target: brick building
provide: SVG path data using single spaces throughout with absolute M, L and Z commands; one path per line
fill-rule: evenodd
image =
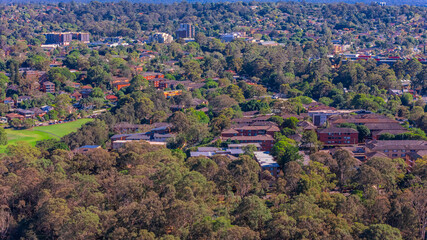
M 146 72 L 141 75 L 147 80 L 150 80 L 156 78 L 164 78 L 164 74 L 155 72 Z
M 327 128 L 318 131 L 318 135 L 319 141 L 321 141 L 324 145 L 329 146 L 353 145 L 358 143 L 358 131 L 352 128 Z
M 270 126 L 266 125 L 268 126 L 245 126 L 229 129 L 222 132 L 221 135 L 223 137 L 244 136 L 250 136 L 267 135 L 274 136 L 275 132 L 280 132 L 280 129 L 276 126 Z
M 55 91 L 55 84 L 49 81 L 46 81 L 42 83 L 42 91 L 48 93 L 54 93 Z

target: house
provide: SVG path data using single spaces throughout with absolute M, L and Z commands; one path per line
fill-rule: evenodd
M 31 100 L 31 97 L 29 96 L 18 96 L 17 103 L 22 103 L 22 102 Z
M 6 114 L 5 116 L 9 122 L 10 121 L 13 119 L 15 119 L 24 120 L 25 118 L 24 116 L 16 113 L 8 113 L 10 114 Z
M 72 151 L 75 153 L 84 154 L 85 154 L 90 152 L 96 149 L 101 149 L 101 146 L 99 145 L 86 145 L 81 147 L 80 147 Z
M 42 91 L 48 93 L 55 93 L 55 84 L 49 81 L 46 81 L 42 83 Z
M 182 90 L 173 90 L 171 91 L 164 91 L 163 93 L 166 98 L 170 98 L 174 96 L 177 96 L 182 94 Z
M 34 112 L 34 116 L 37 117 L 43 117 L 46 113 L 46 112 L 39 108 L 35 107 L 30 109 L 28 109 Z
M 157 133 L 153 135 L 153 140 L 156 142 L 167 142 L 169 139 L 174 137 L 174 134 L 157 134 Z
M 168 123 L 156 123 L 154 128 L 150 130 L 150 133 L 155 134 L 167 134 L 171 132 L 172 130 L 172 125 Z
M 82 94 L 82 98 L 86 98 L 90 96 L 90 95 L 93 90 L 92 86 L 88 85 L 84 85 L 86 86 L 81 87 L 80 93 Z
M 116 82 L 112 84 L 114 88 L 116 88 L 117 90 L 121 90 L 119 89 L 124 88 L 130 86 L 130 83 L 128 82 L 123 81 L 119 82 Z
M 118 97 L 114 95 L 108 95 L 104 98 L 107 98 L 105 99 L 111 102 L 115 102 L 118 101 Z
M 115 132 L 120 133 L 130 133 L 140 131 L 143 129 L 143 125 L 137 124 L 133 124 L 125 122 L 122 122 L 115 124 L 113 128 Z
M 47 106 L 42 106 L 40 109 L 46 112 L 48 112 L 54 109 L 54 107 L 46 105 Z
M 83 95 L 80 93 L 76 91 L 74 93 L 70 95 L 71 99 L 74 99 L 76 101 L 80 101 L 80 99 L 81 99 Z
M 147 143 L 151 145 L 162 146 L 166 147 L 166 142 L 162 142 L 144 141 L 126 140 L 116 140 L 118 141 L 114 141 L 111 146 L 113 147 L 111 148 L 116 150 L 122 148 L 126 146 L 126 144 L 131 143 Z
M 258 163 L 263 171 L 268 171 L 270 172 L 272 176 L 277 177 L 280 172 L 280 165 L 274 160 L 273 156 L 270 155 L 264 152 L 257 151 L 255 152 L 254 153 L 255 159 Z
M 25 117 L 26 118 L 33 118 L 34 116 L 34 112 L 30 110 L 21 109 L 17 108 L 19 109 L 15 109 L 15 112 Z
M 353 145 L 358 143 L 358 131 L 352 128 L 327 128 L 318 131 L 318 135 L 319 141 L 321 141 L 324 145 L 329 146 L 330 146 Z
M 8 121 L 7 117 L 0 117 L 0 123 L 2 124 L 6 124 Z
M 80 88 L 81 84 L 76 82 L 72 82 L 72 87 L 75 88 Z
M 317 129 L 317 127 L 313 124 L 310 122 L 306 121 L 302 121 L 297 123 L 297 126 L 303 129 L 303 131 L 316 131 Z
M 14 100 L 10 97 L 8 97 L 4 99 L 3 102 L 5 104 L 10 106 L 8 107 L 13 107 L 15 104 Z

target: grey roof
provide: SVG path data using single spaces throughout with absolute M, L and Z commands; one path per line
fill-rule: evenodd
M 198 152 L 213 152 L 218 151 L 221 149 L 214 147 L 198 147 Z
M 319 133 L 358 133 L 358 131 L 352 128 L 328 128 L 320 130 L 319 129 Z

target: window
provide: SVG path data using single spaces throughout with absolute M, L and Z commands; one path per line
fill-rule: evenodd
M 401 153 L 401 157 L 405 157 L 407 155 L 403 153 L 402 155 Z
M 389 152 L 389 150 L 384 150 L 385 153 Z
M 397 157 L 399 155 L 397 154 L 392 154 L 392 157 Z
M 407 151 L 403 149 L 402 151 L 401 149 L 401 152 L 405 152 Z
M 397 152 L 399 150 L 394 149 L 393 152 Z

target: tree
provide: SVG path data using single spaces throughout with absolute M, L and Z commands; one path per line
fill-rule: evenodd
M 321 148 L 322 144 L 318 139 L 317 134 L 314 132 L 316 131 L 304 131 L 302 135 L 301 143 L 301 147 L 308 149 L 309 149 L 310 153 L 311 154 L 316 152 Z
M 249 196 L 244 198 L 235 211 L 236 219 L 235 223 L 241 226 L 245 226 L 249 227 L 253 230 L 257 231 L 263 228 L 265 223 L 272 218 L 269 210 L 260 198 L 255 195 Z
M 357 127 L 359 142 L 363 142 L 364 139 L 370 136 L 371 132 L 370 132 L 369 128 L 364 125 L 358 125 Z
M 90 95 L 92 96 L 90 97 L 97 98 L 104 98 L 104 93 L 101 88 L 97 87 L 93 88 L 93 89 Z
M 110 82 L 111 78 L 110 74 L 109 74 L 100 66 L 95 66 L 88 69 L 87 77 L 90 82 L 94 85 L 97 86 L 101 86 L 106 85 Z
M 399 229 L 391 227 L 390 225 L 384 224 L 372 224 L 374 225 L 370 225 L 362 234 L 362 237 L 369 240 L 401 240 L 402 238 Z
M 7 145 L 8 141 L 7 134 L 4 128 L 0 128 L 0 145 Z
M 408 93 L 404 93 L 401 97 L 400 100 L 401 98 L 402 105 L 406 106 L 410 106 L 411 102 L 412 104 L 413 98 L 412 94 Z
M 69 219 L 71 211 L 68 207 L 66 201 L 61 198 L 50 198 L 43 204 L 38 212 L 39 220 L 37 227 L 39 230 L 49 235 L 54 238 L 58 237 L 61 230 L 64 225 Z
M 290 117 L 285 119 L 282 125 L 283 128 L 297 129 L 297 123 L 300 121 L 296 118 L 294 117 Z
M 201 75 L 203 72 L 198 61 L 194 60 L 188 60 L 182 64 L 183 68 L 188 79 L 192 81 L 197 81 L 201 79 Z
M 276 157 L 277 161 L 282 168 L 283 170 L 287 162 L 297 161 L 302 159 L 302 155 L 299 152 L 299 148 L 285 141 L 279 141 L 274 144 L 272 151 L 272 154 Z
M 356 173 L 357 160 L 351 156 L 351 155 L 347 150 L 343 149 L 339 149 L 334 153 L 333 158 L 336 159 L 338 166 L 338 174 L 339 180 L 341 185 L 346 185 L 348 180 Z

